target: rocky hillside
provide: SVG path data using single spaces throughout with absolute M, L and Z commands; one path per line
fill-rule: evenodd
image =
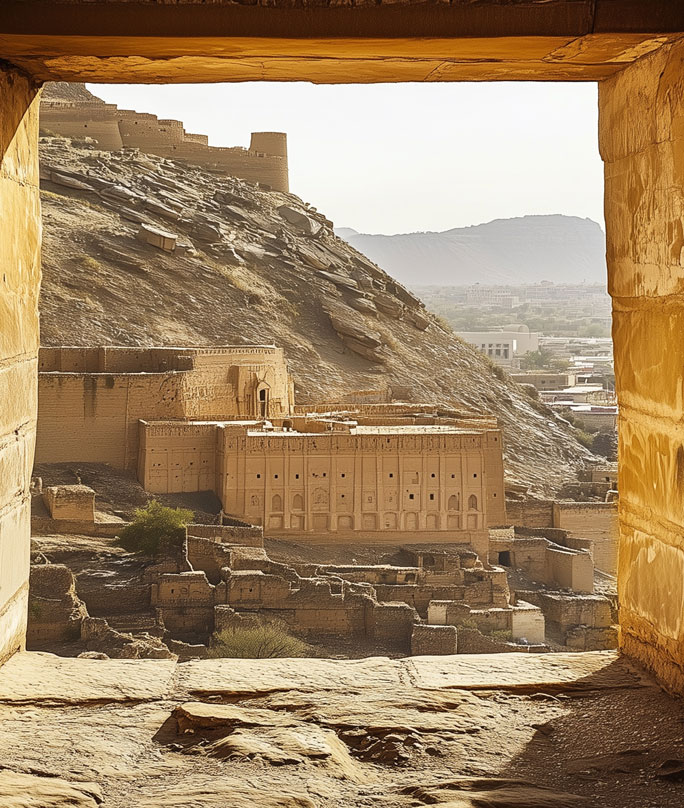
M 484 224 L 440 232 L 421 232 L 395 235 L 363 234 L 347 228 L 338 229 L 338 235 L 383 267 L 401 282 L 410 286 L 441 285 L 465 285 L 474 283 L 501 284 L 537 283 L 544 280 L 558 283 L 571 282 L 606 283 L 605 238 L 601 227 L 593 220 L 561 215 L 543 215 L 497 220 Z
M 400 400 L 437 402 L 496 413 L 505 431 L 508 477 L 541 492 L 554 490 L 590 457 L 562 423 L 429 313 L 413 295 L 333 233 L 331 222 L 294 195 L 265 191 L 244 182 L 133 151 L 101 152 L 91 143 L 44 136 L 41 140 L 41 178 L 44 225 L 42 312 L 42 342 L 46 345 L 178 345 L 275 343 L 286 349 L 300 402 L 338 399 L 355 391 L 384 391 Z M 136 238 L 142 222 L 177 235 L 177 250 L 167 253 Z

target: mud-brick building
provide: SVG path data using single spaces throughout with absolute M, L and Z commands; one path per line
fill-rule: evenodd
M 135 470 L 138 466 L 139 419 L 170 419 L 181 422 L 189 419 L 214 421 L 236 418 L 276 418 L 286 416 L 293 407 L 293 388 L 282 349 L 272 346 L 251 345 L 202 348 L 55 347 L 41 348 L 39 358 L 39 423 L 36 450 L 36 463 L 73 462 L 105 462 L 116 468 Z
M 152 493 L 215 491 L 226 513 L 264 527 L 268 535 L 321 539 L 333 535 L 350 540 L 368 538 L 394 540 L 408 535 L 471 545 L 486 556 L 488 527 L 506 522 L 503 484 L 502 435 L 493 417 L 455 413 L 431 413 L 425 404 L 365 405 L 352 410 L 302 413 L 294 406 L 293 387 L 282 350 L 269 345 L 213 348 L 42 348 L 39 360 L 39 421 L 36 458 L 38 462 L 104 462 L 118 468 L 136 470 L 141 484 Z

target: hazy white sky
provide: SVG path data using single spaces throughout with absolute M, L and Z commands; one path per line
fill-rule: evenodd
M 313 85 L 305 83 L 248 83 L 207 85 L 87 85 L 107 102 L 183 121 L 187 131 L 208 134 L 210 145 L 248 145 L 250 131 L 287 131 L 291 190 L 333 219 L 336 225 L 376 234 L 445 229 L 526 214 L 561 213 L 602 220 L 602 167 L 597 148 L 597 85 L 592 83 L 443 83 L 359 85 Z

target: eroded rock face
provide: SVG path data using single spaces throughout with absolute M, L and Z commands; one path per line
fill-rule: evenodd
M 27 632 L 27 645 L 32 650 L 44 648 L 47 644 L 72 641 L 79 637 L 82 623 L 88 616 L 86 605 L 77 597 L 74 575 L 67 566 L 60 564 L 39 564 L 31 566 L 29 601 L 29 614 Z
M 95 808 L 103 802 L 102 792 L 99 786 L 93 783 L 75 783 L 52 777 L 42 777 L 29 774 L 0 770 L 0 804 L 5 808 L 66 808 Z

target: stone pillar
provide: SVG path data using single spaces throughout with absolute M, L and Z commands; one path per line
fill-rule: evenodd
M 684 44 L 680 41 L 643 58 L 599 86 L 600 148 L 605 165 L 605 197 L 609 290 L 613 300 L 613 332 L 616 366 L 616 385 L 619 402 L 620 530 L 618 577 L 622 650 L 648 666 L 670 690 L 684 693 Z
M 37 404 L 38 300 L 40 278 L 40 247 L 41 229 L 38 178 L 38 88 L 20 73 L 0 67 L 0 664 L 24 645 L 27 613 L 30 539 L 30 477 L 33 461 Z

